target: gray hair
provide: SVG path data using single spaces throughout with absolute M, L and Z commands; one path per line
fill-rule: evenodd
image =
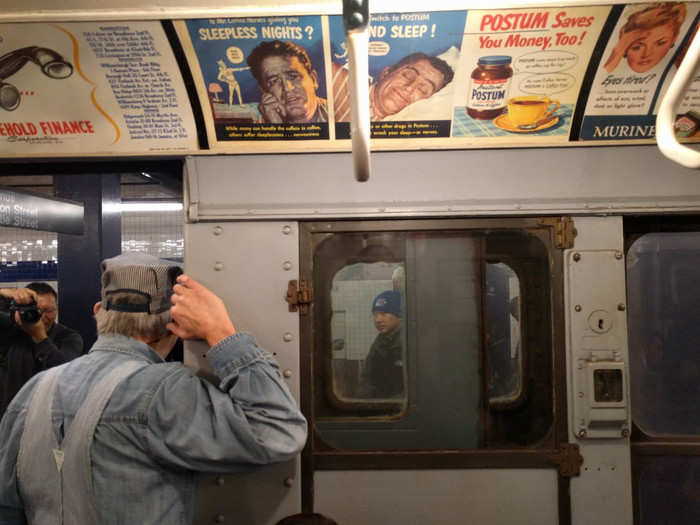
M 169 309 L 159 314 L 151 314 L 144 312 L 123 312 L 115 310 L 105 310 L 104 303 L 95 316 L 98 336 L 108 334 L 128 336 L 134 338 L 141 337 L 150 340 L 158 339 L 166 334 L 167 330 L 166 326 L 170 319 Z M 145 304 L 146 299 L 140 295 L 127 293 L 116 293 L 108 295 L 110 299 L 121 304 Z

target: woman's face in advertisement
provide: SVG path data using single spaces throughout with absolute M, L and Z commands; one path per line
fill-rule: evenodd
M 643 36 L 632 43 L 627 50 L 626 56 L 629 68 L 638 73 L 643 73 L 648 71 L 658 64 L 665 56 L 673 44 L 675 39 L 674 29 L 672 24 L 667 24 L 658 26 L 644 32 Z

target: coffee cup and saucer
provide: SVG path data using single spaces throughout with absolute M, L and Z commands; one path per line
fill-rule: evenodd
M 560 108 L 560 102 L 547 97 L 537 96 L 520 96 L 509 99 L 507 106 L 507 113 L 501 115 L 495 118 L 493 122 L 497 127 L 506 131 L 520 133 L 530 133 L 550 128 L 557 124 L 559 120 L 559 116 L 554 114 Z

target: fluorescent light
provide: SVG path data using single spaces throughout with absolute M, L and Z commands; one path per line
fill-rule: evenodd
M 103 211 L 112 213 L 147 212 L 180 211 L 183 209 L 183 204 L 179 202 L 138 201 L 134 201 L 132 202 L 126 202 L 115 204 L 109 204 L 104 207 Z

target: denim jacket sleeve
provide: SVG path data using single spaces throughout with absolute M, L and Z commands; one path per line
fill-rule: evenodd
M 23 525 L 27 523 L 24 511 L 24 507 L 19 492 L 16 475 L 16 462 L 19 449 L 19 442 L 24 426 L 24 418 L 26 414 L 26 408 L 20 409 L 20 403 L 12 403 L 0 422 L 0 470 L 0 525 Z M 28 389 L 23 389 L 17 397 L 26 397 Z
M 147 409 L 146 447 L 154 459 L 177 467 L 206 472 L 236 472 L 248 469 L 253 465 L 262 465 L 290 459 L 300 452 L 306 440 L 307 424 L 281 376 L 277 363 L 256 344 L 251 334 L 238 333 L 220 342 L 208 352 L 207 358 L 221 381 L 218 387 L 182 369 L 165 377 L 155 392 Z

